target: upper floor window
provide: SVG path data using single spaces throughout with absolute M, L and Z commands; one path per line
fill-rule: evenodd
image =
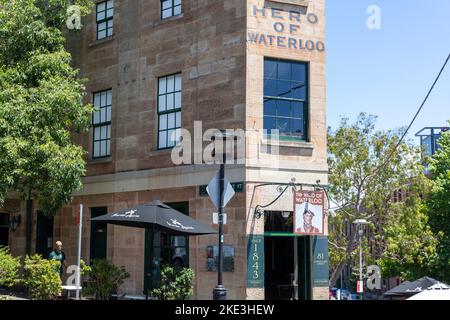
M 112 90 L 105 90 L 94 94 L 94 107 L 98 110 L 93 112 L 93 154 L 93 159 L 101 158 L 110 156 L 111 126 L 111 119 L 112 97 Z
M 96 5 L 96 12 L 97 34 L 97 41 L 104 38 L 111 37 L 113 33 L 113 22 L 114 8 L 114 4 L 113 0 L 109 0 L 107 1 L 101 2 Z
M 158 79 L 158 149 L 164 149 L 173 147 L 180 141 L 181 115 L 181 105 L 182 83 L 182 78 L 181 73 L 178 74 L 162 77 Z
M 174 16 L 180 15 L 182 7 L 181 0 L 161 0 L 161 19 L 165 19 Z
M 273 59 L 265 59 L 264 66 L 264 127 L 270 135 L 272 130 L 278 129 L 281 138 L 289 138 L 303 140 L 307 140 L 308 84 L 308 67 L 306 63 L 288 61 Z

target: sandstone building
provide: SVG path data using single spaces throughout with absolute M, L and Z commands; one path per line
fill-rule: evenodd
M 208 225 L 212 225 L 212 213 L 217 210 L 203 190 L 218 170 L 218 166 L 198 163 L 175 165 L 171 158 L 172 148 L 179 140 L 180 128 L 186 129 L 194 135 L 194 122 L 201 121 L 202 131 L 212 128 L 246 130 L 245 157 L 242 163 L 227 165 L 226 174 L 237 192 L 226 208 L 228 222 L 225 227 L 226 269 L 223 280 L 230 299 L 328 299 L 328 286 L 318 268 L 326 265 L 326 218 L 323 237 L 295 235 L 292 230 L 293 193 L 290 187 L 272 204 L 268 206 L 291 181 L 304 190 L 327 185 L 326 96 L 325 62 L 326 56 L 325 27 L 325 0 L 97 0 L 92 13 L 83 20 L 83 30 L 69 36 L 67 46 L 82 77 L 88 79 L 86 101 L 94 104 L 99 110 L 93 114 L 91 132 L 74 137 L 88 151 L 86 176 L 83 189 L 75 194 L 73 202 L 61 209 L 53 219 L 41 217 L 37 203 L 33 209 L 33 252 L 46 254 L 54 241 L 62 240 L 69 264 L 75 264 L 77 249 L 77 218 L 80 203 L 85 207 L 82 256 L 85 261 L 106 257 L 116 265 L 125 266 L 131 275 L 121 289 L 129 295 L 142 295 L 150 268 L 149 234 L 145 230 L 90 223 L 89 218 L 158 199 Z M 175 237 L 159 232 L 154 251 L 157 259 L 189 266 L 195 270 L 194 299 L 211 299 L 217 276 L 214 267 L 214 250 L 218 236 Z M 23 255 L 25 251 L 25 204 L 10 199 L 1 211 L 0 228 L 4 229 L 2 241 L 11 247 L 13 254 Z M 8 230 L 7 220 L 18 214 L 23 216 L 16 231 Z M 281 131 L 278 139 L 268 139 L 262 129 Z M 322 261 L 317 262 L 315 247 L 319 241 L 322 245 Z M 263 208 L 263 214 L 254 214 L 258 206 Z

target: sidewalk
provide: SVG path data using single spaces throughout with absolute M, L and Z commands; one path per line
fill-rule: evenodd
M 0 289 L 0 301 L 17 300 L 29 300 L 29 299 L 14 295 L 14 293 L 13 293 L 8 290 L 4 289 Z

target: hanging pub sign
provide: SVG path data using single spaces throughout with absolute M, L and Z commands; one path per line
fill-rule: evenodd
M 294 191 L 294 233 L 301 235 L 324 235 L 324 202 L 325 196 L 324 191 L 319 191 L 301 190 L 299 191 Z

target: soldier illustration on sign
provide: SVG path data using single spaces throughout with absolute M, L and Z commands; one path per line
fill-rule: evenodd
M 301 221 L 298 221 L 297 222 L 297 226 L 300 225 L 297 229 L 297 233 L 309 233 L 307 234 L 316 233 L 321 233 L 321 232 L 318 228 L 313 225 L 313 219 L 315 215 L 313 205 L 312 205 L 307 201 L 304 202 L 303 219 L 297 219 Z M 300 222 L 303 221 L 303 224 Z

